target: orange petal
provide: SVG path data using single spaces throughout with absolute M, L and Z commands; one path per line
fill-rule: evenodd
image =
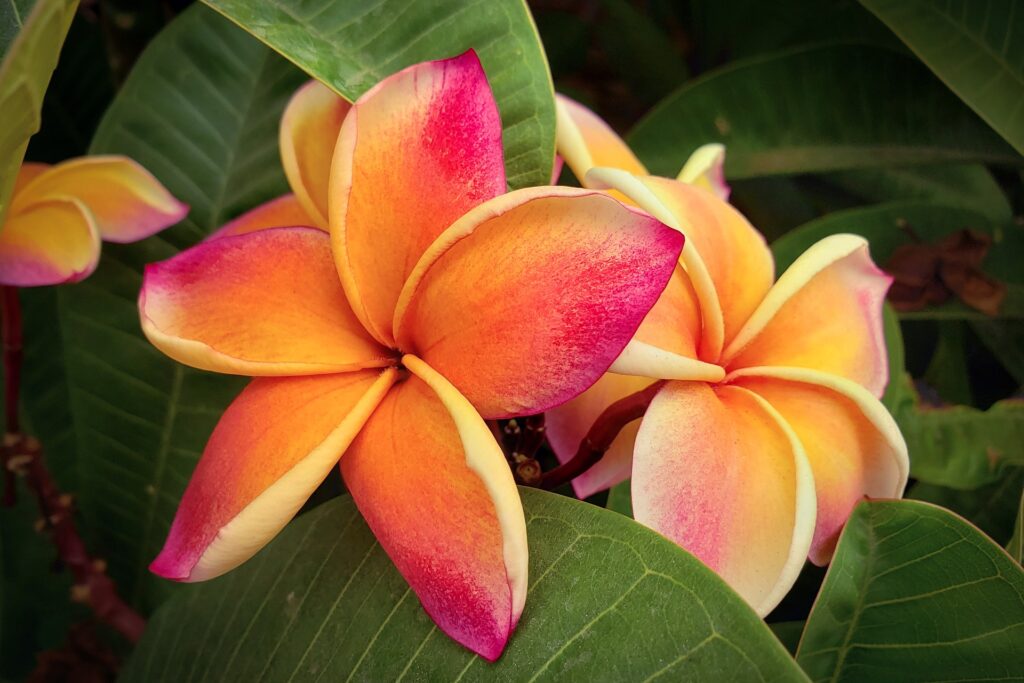
M 328 204 L 328 185 L 334 148 L 343 122 L 351 107 L 349 103 L 320 82 L 313 80 L 299 88 L 289 102 L 282 117 L 279 136 L 282 161 L 286 176 L 297 199 L 316 227 L 327 228 Z
M 20 192 L 31 181 L 51 167 L 50 164 L 35 162 L 24 162 L 20 168 L 16 178 L 12 197 Z
M 318 227 L 299 202 L 294 194 L 286 194 L 256 207 L 234 219 L 206 238 L 215 239 L 223 237 L 240 235 L 269 228 L 286 227 Z
M 552 449 L 560 462 L 565 463 L 575 455 L 581 443 L 600 414 L 614 402 L 649 386 L 653 381 L 649 378 L 607 373 L 591 387 L 575 398 L 548 411 L 545 417 L 545 432 Z M 640 419 L 626 425 L 619 433 L 604 456 L 593 466 L 571 482 L 576 494 L 581 500 L 629 478 L 632 465 L 634 441 L 640 425 Z
M 177 361 L 206 370 L 256 376 L 322 374 L 390 364 L 389 352 L 370 339 L 348 306 L 334 267 L 327 233 L 314 228 L 277 228 L 204 242 L 168 260 L 147 266 L 138 302 L 143 330 L 152 343 Z
M 346 292 L 358 317 L 377 340 L 393 346 L 392 321 L 399 294 L 414 265 L 433 240 L 469 209 L 506 191 L 501 140 L 502 128 L 494 98 L 475 52 L 469 51 L 457 58 L 412 66 L 382 81 L 358 100 L 343 123 L 335 154 L 330 183 L 330 224 L 336 263 Z
M 50 285 L 80 281 L 95 270 L 100 254 L 100 237 L 89 211 L 79 201 L 69 198 L 52 198 L 38 201 L 9 211 L 5 225 L 0 226 L 0 284 L 20 287 Z
M 880 397 L 888 380 L 888 367 L 882 320 L 882 307 L 891 279 L 871 262 L 866 240 L 855 235 L 833 235 L 818 242 L 801 255 L 780 278 L 725 351 L 723 359 L 730 369 L 758 366 L 796 366 L 836 374 L 859 383 Z
M 594 167 L 613 167 L 637 174 L 647 174 L 646 169 L 615 131 L 591 110 L 563 95 L 556 94 L 557 132 L 557 150 L 582 184 L 589 170 Z
M 11 205 L 13 211 L 45 198 L 75 198 L 88 208 L 104 241 L 126 243 L 138 241 L 180 221 L 188 213 L 188 206 L 178 201 L 143 167 L 129 158 L 121 156 L 89 156 L 69 160 L 53 166 L 38 174 L 23 186 Z
M 670 382 L 656 395 L 642 421 L 636 442 L 632 475 L 632 505 L 636 519 L 673 540 L 715 570 L 761 615 L 767 614 L 789 590 L 804 564 L 814 531 L 815 505 L 813 476 L 798 438 L 774 409 L 756 394 L 741 388 L 693 382 Z
M 602 193 L 571 188 L 541 187 L 512 192 L 476 208 L 461 219 L 433 244 L 410 277 L 396 311 L 396 328 L 400 348 L 417 354 L 449 379 L 487 419 L 537 413 L 578 395 L 604 373 L 626 345 L 664 289 L 673 272 L 683 237 L 645 214 L 625 206 Z
M 900 498 L 906 485 L 909 469 L 906 445 L 897 425 L 881 403 L 865 389 L 854 382 L 835 376 L 799 368 L 750 368 L 731 375 L 729 380 L 762 396 L 782 415 L 800 439 L 812 468 L 817 492 L 817 524 L 809 558 L 816 564 L 825 565 L 830 560 L 840 533 L 853 507 L 866 496 L 873 498 Z
M 528 567 L 525 522 L 517 491 L 505 458 L 480 416 L 454 388 L 421 361 L 407 355 L 403 362 L 414 374 L 390 393 L 340 462 L 345 481 L 365 519 L 430 616 L 446 634 L 491 661 L 501 653 L 525 603 Z
M 394 382 L 398 371 L 389 369 L 382 372 L 371 370 L 304 378 L 260 378 L 250 383 L 228 408 L 217 425 L 188 484 L 163 549 L 149 568 L 162 577 L 185 581 L 198 581 L 214 578 L 238 566 L 270 541 L 286 524 L 328 474 Z
M 678 181 L 709 191 L 716 196 L 724 201 L 728 201 L 730 194 L 730 189 L 724 177 L 725 146 L 718 143 L 708 143 L 695 150 L 677 176 Z

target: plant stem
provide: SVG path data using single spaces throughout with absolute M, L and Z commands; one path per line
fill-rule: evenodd
M 609 405 L 598 417 L 580 444 L 576 453 L 569 461 L 541 475 L 540 487 L 549 490 L 568 482 L 585 472 L 599 462 L 626 424 L 642 417 L 656 394 L 665 382 L 657 381 L 646 388 L 623 398 Z
M 21 433 L 18 418 L 18 406 L 22 352 L 22 322 L 17 289 L 10 287 L 2 287 L 2 311 L 7 429 L 0 452 L 6 473 L 22 473 L 35 496 L 42 518 L 42 525 L 55 545 L 60 559 L 71 571 L 75 580 L 72 590 L 72 599 L 89 605 L 99 619 L 115 629 L 133 644 L 138 641 L 145 627 L 145 619 L 119 597 L 114 582 L 106 573 L 106 562 L 90 556 L 75 526 L 72 497 L 61 492 L 47 467 L 39 441 Z

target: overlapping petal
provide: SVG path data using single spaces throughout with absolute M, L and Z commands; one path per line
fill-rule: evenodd
M 448 226 L 473 207 L 506 191 L 499 114 L 485 74 L 474 52 L 469 52 L 455 59 L 414 65 L 382 81 L 354 104 L 341 129 L 330 178 L 330 223 L 337 269 L 355 313 L 371 333 L 385 345 L 393 345 L 392 317 L 402 286 L 423 252 Z
M 283 115 L 279 132 L 281 157 L 286 176 L 298 201 L 317 227 L 326 228 L 328 223 L 328 185 L 334 149 L 342 124 L 351 107 L 349 103 L 318 81 L 310 81 L 299 89 L 290 100 Z
M 50 198 L 40 200 L 17 211 L 10 211 L 0 233 L 0 284 L 20 287 L 49 285 L 79 281 L 95 271 L 100 252 L 100 237 L 90 212 L 81 202 L 71 198 Z
M 732 369 L 757 366 L 796 366 L 832 373 L 860 383 L 878 397 L 882 394 L 888 379 L 887 358 L 882 325 L 882 306 L 891 278 L 877 268 L 871 260 L 866 240 L 858 236 L 844 234 L 827 237 L 809 248 L 779 279 L 725 350 L 723 360 Z
M 731 190 L 724 177 L 725 146 L 718 143 L 710 143 L 702 146 L 693 152 L 684 165 L 677 177 L 678 181 L 698 187 L 711 192 L 724 201 L 728 201 Z
M 684 238 L 656 220 L 599 192 L 546 186 L 506 194 L 469 212 L 433 244 L 409 279 L 395 314 L 399 347 L 422 358 L 451 381 L 487 419 L 537 413 L 568 400 L 595 382 L 618 356 L 658 298 L 672 274 Z
M 565 463 L 575 455 L 581 443 L 601 413 L 613 403 L 649 386 L 653 381 L 649 378 L 607 373 L 591 387 L 578 396 L 546 413 L 545 430 L 549 443 L 560 462 Z M 637 420 L 624 426 L 606 452 L 596 464 L 572 481 L 575 493 L 581 500 L 629 478 L 632 465 L 634 442 L 641 420 Z
M 204 242 L 166 261 L 147 266 L 139 302 L 143 331 L 153 344 L 177 361 L 203 369 L 255 376 L 321 374 L 389 364 L 396 360 L 365 333 L 348 304 L 334 268 L 328 234 L 313 228 L 277 228 Z
M 201 581 L 221 575 L 248 559 L 280 531 L 335 466 L 339 458 L 395 381 L 397 370 L 387 369 L 308 377 L 255 379 L 231 404 L 216 427 L 186 489 L 164 547 L 149 569 L 163 577 L 184 581 Z
M 345 482 L 371 529 L 437 625 L 451 637 L 489 660 L 497 659 L 518 620 L 525 600 L 528 570 L 525 523 L 517 491 L 505 458 L 480 416 L 455 389 L 420 360 L 406 356 L 405 365 L 415 374 L 391 391 L 340 462 Z
M 645 176 L 647 170 L 616 132 L 591 110 L 563 95 L 556 95 L 557 133 L 557 150 L 582 184 L 593 167 L 610 167 Z
M 830 560 L 840 533 L 853 507 L 866 496 L 873 498 L 898 498 L 902 496 L 909 470 L 906 445 L 893 419 L 877 399 L 855 382 L 824 373 L 798 368 L 749 368 L 729 377 L 732 383 L 755 392 L 768 401 L 783 417 L 800 439 L 812 468 L 817 492 L 817 522 L 809 559 L 822 566 Z
M 209 240 L 231 236 L 235 236 L 270 228 L 287 227 L 319 227 L 302 206 L 294 194 L 287 194 L 264 203 L 239 216 L 226 224 L 207 238 Z
M 89 156 L 66 161 L 39 172 L 21 187 L 12 202 L 11 212 L 23 211 L 35 203 L 48 198 L 75 198 L 87 207 L 103 240 L 122 243 L 134 242 L 149 236 L 181 220 L 187 213 L 188 207 L 177 200 L 143 167 L 129 158 L 120 156 Z
M 720 575 L 763 616 L 772 609 L 792 586 L 808 552 L 814 530 L 815 504 L 813 476 L 799 440 L 775 410 L 755 394 L 739 387 L 672 381 L 656 395 L 642 421 L 636 441 L 632 478 L 632 499 L 635 518 L 687 549 Z

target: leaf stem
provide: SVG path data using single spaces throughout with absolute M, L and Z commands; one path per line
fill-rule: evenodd
M 556 488 L 582 474 L 599 462 L 625 425 L 643 416 L 654 397 L 664 383 L 663 379 L 654 383 L 642 390 L 629 395 L 609 405 L 597 418 L 586 435 L 581 441 L 576 453 L 569 461 L 541 475 L 540 487 L 549 490 Z

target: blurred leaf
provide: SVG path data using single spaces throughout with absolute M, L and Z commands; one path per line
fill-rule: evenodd
M 805 621 L 783 621 L 767 624 L 775 635 L 791 654 L 795 655 L 805 626 Z
M 1023 491 L 1018 506 L 1018 511 L 1013 534 L 1006 547 L 1011 556 L 1020 564 L 1024 564 L 1024 493 Z
M 907 494 L 909 498 L 932 503 L 951 510 L 962 516 L 984 532 L 998 543 L 1004 543 L 1011 537 L 1018 512 L 1021 495 L 1024 490 L 1024 467 L 1007 468 L 1001 477 L 993 483 L 971 490 L 959 490 L 918 481 Z
M 948 321 L 941 326 L 937 345 L 923 379 L 930 386 L 935 389 L 944 402 L 956 404 L 970 405 L 974 403 L 970 383 L 970 376 L 967 363 L 966 323 L 962 321 Z
M 255 3 L 244 0 L 204 0 L 351 102 L 384 77 L 418 62 L 455 56 L 469 49 L 476 49 L 487 73 L 501 113 L 508 184 L 513 188 L 549 184 L 554 156 L 555 119 L 552 83 L 542 47 L 527 6 L 522 0 L 447 0 L 423 3 L 412 0 L 367 0 L 363 2 L 282 0 Z
M 140 331 L 136 303 L 144 264 L 163 259 L 190 245 L 242 211 L 287 190 L 278 156 L 277 129 L 283 105 L 305 77 L 298 70 L 240 29 L 205 7 L 193 6 L 178 17 L 146 50 L 101 123 L 92 146 L 92 152 L 128 154 L 154 173 L 174 195 L 191 205 L 189 217 L 176 227 L 135 245 L 105 245 L 100 269 L 83 284 L 58 288 L 54 295 L 60 320 L 39 343 L 53 343 L 50 358 L 59 361 L 27 372 L 39 374 L 40 388 L 50 384 L 53 396 L 26 395 L 33 427 L 51 450 L 51 434 L 63 439 L 71 420 L 73 438 L 62 457 L 76 461 L 83 527 L 91 550 L 109 560 L 109 570 L 127 600 L 148 611 L 172 590 L 172 584 L 149 574 L 146 567 L 162 544 L 184 486 L 221 411 L 241 386 L 243 379 L 193 371 L 167 358 L 146 341 Z M 34 299 L 30 305 L 40 307 L 40 326 L 45 322 L 45 300 Z M 67 383 L 58 383 L 60 359 L 67 370 Z M 70 401 L 66 413 L 52 407 L 64 397 Z
M 17 36 L 38 0 L 9 0 L 9 2 L 0 3 L 0 58 L 5 57 L 9 48 Z
M 883 308 L 883 330 L 885 339 L 888 363 L 889 377 L 884 393 L 881 400 L 890 413 L 895 414 L 896 409 L 905 404 L 907 396 L 907 386 L 903 380 L 906 371 L 905 364 L 905 346 L 899 319 L 895 311 L 889 303 L 884 303 Z
M 1011 207 L 1005 195 L 989 171 L 980 164 L 950 165 L 902 168 L 882 168 L 863 170 L 839 171 L 825 175 L 824 180 L 857 196 L 861 203 L 879 203 L 910 200 L 930 200 L 934 203 L 945 206 L 951 205 L 973 210 L 984 215 L 994 224 L 1007 224 L 1012 218 Z
M 663 97 L 686 80 L 689 71 L 680 53 L 665 33 L 646 15 L 623 0 L 602 0 L 603 14 L 596 27 L 597 36 L 612 69 L 622 77 L 629 88 L 638 95 L 639 99 L 649 105 Z
M 26 156 L 28 160 L 53 163 L 84 154 L 104 112 L 114 95 L 114 83 L 99 24 L 86 13 L 78 13 L 72 23 L 57 66 L 43 102 L 41 130 L 31 139 Z
M 535 19 L 552 75 L 556 78 L 564 74 L 569 74 L 583 68 L 586 62 L 590 39 L 590 27 L 574 13 L 548 10 L 537 14 Z
M 847 523 L 820 594 L 809 617 L 796 659 L 813 680 L 883 682 L 1014 680 L 1024 676 L 1024 662 L 1019 655 L 1024 632 L 1024 571 L 999 547 L 964 520 L 943 509 L 915 501 L 877 501 L 858 504 Z
M 807 680 L 766 626 L 713 572 L 673 543 L 622 516 L 582 502 L 533 489 L 521 488 L 530 539 L 530 588 L 526 609 L 504 655 L 494 665 L 480 659 L 439 632 L 366 526 L 349 497 L 337 498 L 298 518 L 261 554 L 228 576 L 189 587 L 157 614 L 120 680 L 150 681 L 156 673 L 170 680 L 185 680 L 199 674 L 211 680 L 357 679 L 362 680 L 637 680 L 662 675 L 669 680 Z
M 628 479 L 615 485 L 610 488 L 607 501 L 605 507 L 628 517 L 632 518 L 633 514 L 631 500 L 631 480 Z
M 675 176 L 690 153 L 705 142 L 721 142 L 727 146 L 726 176 L 733 178 L 919 164 L 958 163 L 981 161 L 1020 165 L 1024 160 L 913 58 L 885 48 L 848 44 L 797 48 L 738 62 L 708 73 L 677 90 L 638 123 L 628 138 L 633 148 L 655 175 Z
M 1013 377 L 1019 385 L 1024 385 L 1024 320 L 1003 320 L 980 319 L 971 321 L 972 328 L 984 344 L 998 359 L 1003 366 Z
M 1024 154 L 1024 28 L 1024 19 L 1016 14 L 1020 9 L 1018 0 L 954 0 L 942 3 L 931 0 L 860 0 L 863 4 L 885 23 L 961 98 L 1020 152 Z
M 78 4 L 77 0 L 54 0 L 36 3 L 26 15 L 21 13 L 30 7 L 28 2 L 9 0 L 4 8 L 5 14 L 0 19 L 3 39 L 7 42 L 12 34 L 11 19 L 20 28 L 10 44 L 3 46 L 3 59 L 0 63 L 0 107 L 4 120 L 0 130 L 0 229 L 3 224 L 18 170 L 22 162 L 29 139 L 40 128 L 40 114 L 46 89 L 58 59 L 59 53 Z

